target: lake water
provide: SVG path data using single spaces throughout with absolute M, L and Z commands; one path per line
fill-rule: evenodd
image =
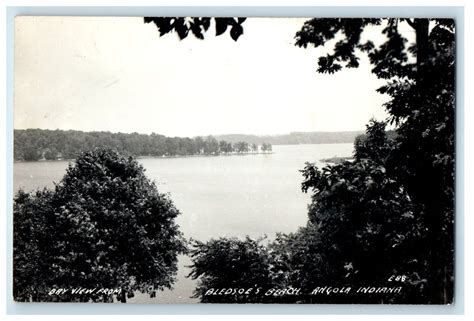
M 204 241 L 222 236 L 257 237 L 267 234 L 271 239 L 277 232 L 292 232 L 307 222 L 307 206 L 310 200 L 310 195 L 301 192 L 302 174 L 298 171 L 304 168 L 306 162 L 314 162 L 320 166 L 324 165 L 320 160 L 334 156 L 343 157 L 352 156 L 353 144 L 319 144 L 315 145 L 274 145 L 272 154 L 255 154 L 224 156 L 170 158 L 143 158 L 138 161 L 143 164 L 149 178 L 155 181 L 160 192 L 169 193 L 176 206 L 183 213 L 176 219 L 185 237 Z M 20 188 L 29 191 L 45 187 L 51 187 L 63 177 L 69 161 L 47 161 L 45 162 L 23 162 L 14 164 L 14 192 Z M 152 299 L 145 295 L 138 294 L 127 302 L 142 303 L 192 303 L 197 301 L 190 298 L 196 282 L 185 277 L 190 271 L 185 267 L 191 263 L 186 256 L 180 256 L 179 261 L 179 269 L 177 279 L 173 290 L 165 290 Z

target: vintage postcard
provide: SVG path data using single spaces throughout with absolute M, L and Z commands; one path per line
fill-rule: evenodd
M 455 20 L 447 18 L 321 18 L 16 16 L 14 34 L 13 297 L 16 302 L 194 303 L 395 304 L 452 304 L 454 300 L 455 146 Z

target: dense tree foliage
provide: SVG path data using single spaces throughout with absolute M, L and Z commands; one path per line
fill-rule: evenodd
M 262 240 L 223 238 L 193 243 L 191 277 L 199 280 L 194 296 L 205 302 L 230 302 L 413 303 L 447 304 L 453 301 L 454 259 L 454 186 L 455 46 L 454 21 L 449 19 L 309 19 L 296 35 L 296 46 L 320 48 L 335 40 L 334 47 L 318 60 L 318 73 L 332 74 L 345 68 L 358 68 L 361 53 L 367 55 L 375 75 L 387 82 L 377 91 L 392 97 L 384 106 L 390 115 L 386 122 L 369 121 L 365 135 L 355 138 L 353 160 L 319 168 L 309 162 L 304 169 L 302 191 L 312 193 L 307 225 L 294 233 L 277 235 L 276 239 L 263 246 Z M 49 296 L 48 291 L 54 287 L 122 288 L 121 301 L 136 290 L 153 295 L 158 290 L 172 286 L 178 254 L 186 251 L 185 246 L 174 220 L 179 213 L 167 196 L 158 193 L 155 185 L 146 179 L 143 168 L 132 158 L 127 158 L 109 150 L 96 150 L 81 155 L 53 191 L 18 192 L 14 204 L 14 294 L 17 301 L 86 301 L 110 301 L 111 295 L 97 294 L 85 296 Z M 109 146 L 138 155 L 173 155 L 243 153 L 255 150 L 255 146 L 241 140 L 232 143 L 212 137 L 174 138 L 157 135 L 94 133 L 71 135 L 60 131 L 15 131 L 15 160 L 71 158 L 80 150 L 98 146 Z M 161 36 L 174 30 L 182 40 L 191 34 L 200 39 L 211 26 L 212 18 L 145 18 L 145 23 L 155 23 Z M 333 287 L 386 286 L 389 281 L 404 287 L 402 292 L 387 296 L 378 293 L 354 296 L 315 296 L 310 294 L 314 287 L 328 285 Z M 243 18 L 214 18 L 216 34 L 221 35 L 228 31 L 234 41 L 243 34 Z M 298 296 L 266 296 L 267 288 L 301 288 Z M 379 28 L 386 41 L 377 45 L 371 40 L 364 41 L 363 32 L 369 28 Z M 399 28 L 403 24 L 412 28 L 417 40 L 411 45 Z M 395 126 L 394 135 L 387 135 L 386 123 Z M 263 142 L 261 151 L 271 151 L 271 145 Z
M 389 141 L 386 136 L 384 123 L 373 122 L 368 128 L 364 143 L 356 142 L 355 160 L 318 169 L 314 164 L 308 164 L 303 172 L 305 177 L 303 184 L 303 191 L 312 190 L 312 202 L 309 208 L 309 223 L 318 227 L 319 253 L 323 263 L 318 269 L 324 269 L 323 278 L 313 277 L 307 281 L 310 287 L 323 282 L 336 286 L 364 286 L 368 283 L 379 286 L 385 286 L 392 275 L 405 276 L 404 290 L 403 294 L 390 297 L 363 297 L 351 298 L 352 302 L 371 303 L 379 301 L 402 303 L 418 303 L 427 302 L 423 294 L 426 287 L 426 262 L 420 260 L 423 255 L 420 251 L 426 236 L 426 230 L 420 217 L 416 215 L 416 207 L 406 189 L 391 169 L 387 167 L 387 160 L 393 149 L 393 141 Z
M 358 51 L 367 53 L 376 76 L 388 82 L 377 91 L 390 95 L 391 99 L 385 106 L 390 115 L 389 121 L 396 126 L 396 137 L 390 144 L 379 128 L 383 124 L 374 124 L 368 128 L 370 139 L 356 142 L 356 161 L 320 170 L 310 166 L 305 169 L 306 180 L 303 187 L 314 191 L 310 219 L 319 221 L 324 239 L 343 226 L 345 217 L 355 219 L 363 213 L 371 213 L 369 204 L 388 201 L 388 208 L 382 204 L 376 205 L 390 216 L 384 220 L 384 227 L 398 231 L 395 235 L 389 235 L 391 243 L 401 237 L 408 246 L 404 246 L 403 257 L 390 253 L 383 256 L 389 260 L 383 265 L 394 273 L 402 272 L 410 275 L 414 291 L 404 298 L 413 302 L 448 303 L 453 301 L 454 177 L 454 117 L 455 113 L 454 96 L 454 20 L 446 19 L 312 19 L 306 23 L 297 35 L 297 45 L 305 47 L 309 45 L 320 47 L 340 33 L 345 36 L 335 44 L 333 52 L 319 59 L 319 72 L 332 73 L 341 69 L 343 65 L 350 68 L 358 66 Z M 341 192 L 353 185 L 354 179 L 360 180 L 369 174 L 371 184 L 377 185 L 377 170 L 381 165 L 385 169 L 379 179 L 387 180 L 378 186 L 379 191 L 371 196 L 371 190 L 357 185 L 363 195 L 359 198 Z M 365 27 L 379 24 L 388 40 L 377 48 L 371 40 L 361 44 L 361 34 Z M 407 46 L 407 41 L 399 31 L 399 26 L 402 22 L 410 26 L 416 35 L 416 43 Z M 347 211 L 340 208 L 345 202 L 359 208 L 358 213 L 347 215 Z M 339 244 L 354 232 L 348 231 L 340 235 Z M 370 166 L 355 176 L 357 167 Z M 325 221 L 329 212 L 337 221 Z M 365 230 L 373 230 L 373 226 L 366 221 Z M 348 256 L 355 247 L 349 247 L 344 253 Z M 365 267 L 363 273 L 370 273 L 370 267 Z M 377 232 L 379 237 L 383 235 L 384 229 Z M 377 258 L 377 250 L 371 250 L 373 255 Z M 396 196 L 399 201 L 392 200 Z M 412 263 L 409 267 L 407 259 Z
M 137 156 L 174 156 L 197 155 L 214 155 L 238 153 L 246 153 L 250 151 L 248 143 L 242 141 L 231 143 L 224 140 L 219 141 L 213 136 L 191 138 L 169 137 L 152 133 L 151 135 L 134 133 L 130 134 L 103 132 L 92 132 L 31 129 L 14 131 L 14 160 L 34 161 L 41 159 L 51 160 L 62 159 L 74 159 L 79 153 L 97 148 L 111 148 L 119 151 Z
M 358 68 L 361 54 L 366 54 L 372 66 L 372 73 L 387 82 L 376 91 L 392 97 L 384 106 L 389 114 L 388 122 L 395 126 L 394 135 L 388 138 L 385 128 L 386 122 L 370 122 L 365 136 L 358 137 L 355 142 L 354 161 L 318 168 L 309 163 L 304 170 L 303 190 L 312 192 L 308 226 L 293 234 L 278 236 L 275 246 L 269 246 L 272 255 L 280 258 L 281 266 L 271 265 L 271 269 L 280 276 L 281 285 L 301 286 L 309 290 L 317 281 L 336 286 L 370 283 L 377 285 L 384 283 L 393 275 L 404 275 L 403 293 L 388 297 L 372 296 L 361 297 L 347 301 L 373 303 L 379 302 L 444 304 L 453 302 L 454 266 L 454 209 L 455 141 L 454 137 L 455 111 L 455 22 L 451 19 L 411 19 L 349 18 L 327 19 L 316 18 L 307 21 L 296 35 L 296 45 L 302 47 L 322 47 L 330 43 L 334 44 L 327 54 L 318 59 L 318 72 L 332 74 L 345 68 Z M 379 29 L 386 40 L 377 45 L 371 39 L 365 40 L 363 33 L 367 28 Z M 415 43 L 409 43 L 404 34 L 400 32 L 402 24 L 412 29 L 416 38 Z M 327 302 L 345 302 L 342 297 L 325 298 Z M 313 302 L 313 298 L 302 298 L 303 302 Z
M 292 132 L 288 134 L 274 135 L 252 135 L 236 134 L 218 135 L 215 137 L 232 143 L 236 143 L 240 141 L 244 141 L 252 144 L 263 145 L 263 143 L 274 145 L 284 145 L 307 144 L 323 144 L 346 143 L 353 143 L 355 138 L 364 132 L 361 131 L 343 131 L 339 132 Z
M 199 298 L 202 303 L 230 303 L 263 302 L 265 292 L 271 285 L 271 280 L 269 266 L 269 258 L 266 247 L 261 244 L 261 240 L 255 240 L 247 237 L 243 240 L 235 238 L 226 238 L 212 239 L 205 243 L 198 241 L 194 241 L 190 254 L 192 261 L 190 277 L 199 281 L 194 293 L 194 297 Z
M 261 150 L 265 152 L 271 152 L 272 150 L 272 145 L 268 143 L 263 143 L 261 147 Z
M 425 253 L 419 253 L 425 248 L 428 232 L 422 218 L 416 214 L 417 208 L 405 186 L 398 179 L 396 171 L 387 166 L 396 147 L 396 137 L 387 135 L 384 122 L 371 121 L 364 136 L 355 141 L 354 159 L 335 165 L 328 165 L 320 169 L 309 162 L 302 171 L 304 175 L 303 190 L 312 192 L 312 201 L 310 207 L 308 224 L 292 234 L 277 234 L 276 239 L 259 248 L 259 265 L 249 264 L 240 252 L 251 253 L 252 243 L 248 240 L 222 239 L 199 244 L 193 251 L 193 261 L 201 263 L 193 265 L 193 277 L 205 276 L 194 294 L 204 302 L 260 302 L 285 303 L 426 303 L 429 298 L 427 283 L 430 270 L 429 259 Z M 209 289 L 229 288 L 240 284 L 244 287 L 261 288 L 260 296 L 211 295 L 205 295 Z M 358 287 L 403 287 L 403 292 L 390 294 L 383 293 L 355 294 Z M 312 290 L 324 286 L 340 288 L 351 287 L 351 294 L 313 295 Z M 298 295 L 264 295 L 270 289 L 299 289 Z M 248 249 L 234 252 L 228 250 L 229 244 L 237 243 Z M 253 286 L 246 283 L 250 271 L 258 278 L 252 280 Z M 229 270 L 229 265 L 247 272 L 241 274 L 236 270 Z M 235 262 L 246 262 L 242 267 Z
M 45 298 L 50 288 L 51 273 L 48 258 L 51 255 L 50 248 L 51 241 L 49 233 L 52 227 L 48 227 L 47 223 L 54 212 L 51 203 L 53 192 L 46 190 L 38 191 L 31 193 L 26 193 L 21 190 L 16 194 L 14 201 L 14 223 L 13 244 L 14 248 L 13 271 L 13 295 L 16 301 L 40 301 Z
M 114 151 L 103 149 L 96 149 L 80 155 L 52 191 L 45 190 L 32 193 L 18 192 L 14 201 L 14 296 L 16 301 L 111 301 L 113 296 L 97 291 L 102 288 L 122 290 L 115 295 L 123 302 L 136 291 L 154 296 L 156 292 L 172 286 L 177 269 L 177 255 L 186 251 L 184 240 L 174 220 L 180 214 L 168 196 L 159 193 L 155 184 L 146 178 L 143 167 L 132 157 L 124 157 Z M 49 295 L 49 291 L 62 288 L 70 289 L 79 288 L 97 289 L 96 292 L 85 295 L 77 295 L 70 292 L 58 295 Z
M 415 208 L 407 192 L 392 173 L 387 173 L 386 162 L 394 147 L 394 138 L 388 138 L 384 123 L 373 121 L 367 127 L 366 134 L 355 142 L 354 160 L 318 169 L 314 164 L 308 163 L 303 171 L 304 177 L 303 190 L 313 192 L 308 224 L 294 233 L 277 235 L 275 239 L 261 249 L 263 263 L 258 269 L 266 268 L 266 273 L 254 271 L 260 278 L 252 280 L 264 293 L 271 288 L 276 289 L 299 288 L 298 295 L 261 295 L 258 302 L 287 303 L 295 302 L 304 303 L 424 303 L 426 298 L 422 294 L 426 285 L 425 275 L 427 271 L 426 262 L 421 260 L 418 252 L 413 250 L 423 245 L 426 234 L 422 221 L 415 216 Z M 214 300 L 229 300 L 229 296 L 204 296 L 209 287 L 223 287 L 227 284 L 245 284 L 246 274 L 232 274 L 232 283 L 228 274 L 215 266 L 228 266 L 241 258 L 240 254 L 229 252 L 223 245 L 235 241 L 221 238 L 220 242 L 201 243 L 194 251 L 194 256 L 208 263 L 199 265 L 199 273 L 193 276 L 211 275 L 213 282 L 202 282 L 195 295 L 205 302 L 210 298 Z M 405 286 L 403 293 L 390 295 L 384 293 L 361 295 L 354 294 L 357 288 L 366 286 L 383 287 Z M 312 291 L 318 286 L 349 287 L 353 289 L 351 294 L 326 296 L 311 295 Z M 391 276 L 404 276 L 405 283 L 388 280 Z M 219 262 L 211 261 L 219 253 Z M 239 299 L 254 300 L 250 295 Z M 249 246 L 249 242 L 240 242 L 242 246 Z M 254 269 L 255 265 L 250 264 L 246 269 Z
M 234 41 L 237 41 L 244 31 L 242 25 L 246 18 L 218 17 L 214 18 L 204 17 L 144 17 L 144 23 L 154 23 L 158 29 L 160 36 L 167 34 L 172 31 L 176 32 L 181 40 L 185 39 L 191 32 L 197 39 L 204 39 L 205 34 L 211 26 L 212 20 L 215 26 L 216 36 L 223 35 L 229 27 L 229 34 Z

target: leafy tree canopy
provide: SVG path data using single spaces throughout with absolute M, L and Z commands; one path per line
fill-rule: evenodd
M 356 145 L 356 162 L 322 171 L 307 167 L 306 175 L 314 178 L 313 186 L 323 187 L 325 183 L 341 181 L 346 175 L 366 163 L 384 164 L 387 182 L 379 186 L 379 193 L 394 192 L 388 199 L 381 195 L 373 195 L 371 202 L 384 200 L 394 204 L 389 208 L 382 206 L 389 213 L 394 209 L 398 219 L 384 222 L 385 226 L 397 228 L 396 222 L 404 216 L 405 211 L 397 208 L 401 203 L 392 203 L 394 195 L 404 196 L 413 210 L 412 223 L 404 225 L 403 237 L 417 246 L 406 247 L 405 256 L 416 260 L 418 277 L 413 276 L 411 280 L 425 284 L 417 284 L 420 298 L 424 296 L 425 303 L 449 303 L 453 300 L 454 224 L 454 187 L 455 61 L 455 22 L 451 19 L 310 19 L 296 35 L 296 45 L 303 47 L 312 46 L 317 47 L 324 46 L 341 33 L 343 38 L 336 43 L 326 56 L 320 57 L 318 63 L 320 73 L 334 73 L 345 67 L 357 67 L 359 56 L 364 53 L 368 55 L 374 75 L 387 81 L 377 92 L 388 94 L 391 98 L 384 106 L 389 114 L 389 122 L 396 125 L 396 138 L 388 145 L 382 135 L 375 135 L 380 130 L 375 123 L 368 129 L 375 134 L 364 143 Z M 381 26 L 386 41 L 377 46 L 370 40 L 362 44 L 361 33 L 370 26 Z M 339 189 L 333 189 L 316 189 L 313 207 L 323 206 L 327 194 L 340 197 Z M 326 208 L 318 211 L 321 215 L 339 208 L 343 203 L 352 204 L 357 198 L 345 196 L 337 202 L 327 204 Z M 415 34 L 415 42 L 410 45 L 400 29 L 401 24 L 408 26 Z M 361 178 L 374 172 L 372 167 L 360 172 Z M 420 238 L 411 233 L 421 228 L 424 232 Z M 387 184 L 391 179 L 399 186 L 399 192 L 393 189 L 393 184 Z M 370 207 L 362 206 L 359 213 L 370 212 Z M 335 217 L 345 217 L 339 213 L 334 213 Z M 358 200 L 363 204 L 365 196 Z M 364 194 L 371 191 L 363 188 Z
M 14 249 L 14 294 L 16 300 L 67 301 L 111 301 L 111 295 L 96 294 L 80 296 L 70 294 L 49 296 L 48 291 L 57 288 L 102 288 L 121 289 L 120 300 L 125 301 L 127 295 L 131 297 L 136 290 L 154 296 L 156 291 L 172 287 L 177 270 L 177 254 L 186 252 L 185 243 L 174 219 L 180 214 L 168 196 L 159 193 L 155 184 L 146 178 L 144 169 L 134 158 L 123 156 L 112 150 L 98 149 L 81 154 L 74 164 L 69 166 L 65 176 L 55 187 L 54 191 L 44 191 L 30 194 L 20 191 L 15 198 L 14 217 L 15 240 Z M 34 287 L 27 286 L 32 279 Z
M 309 224 L 313 225 L 318 233 L 305 233 L 279 238 L 280 242 L 302 237 L 311 245 L 307 252 L 312 255 L 308 265 L 292 265 L 300 275 L 309 275 L 307 271 L 323 271 L 319 274 L 336 284 L 362 281 L 380 282 L 390 273 L 405 273 L 409 276 L 408 291 L 399 297 L 394 297 L 392 302 L 450 303 L 453 299 L 454 243 L 454 192 L 455 38 L 455 23 L 453 19 L 395 18 L 380 19 L 376 18 L 315 18 L 307 21 L 296 35 L 296 45 L 302 47 L 325 47 L 328 53 L 318 58 L 318 72 L 330 74 L 349 68 L 359 68 L 360 55 L 366 54 L 372 66 L 372 73 L 387 82 L 376 91 L 390 96 L 390 100 L 384 105 L 389 114 L 388 122 L 395 126 L 395 139 L 387 139 L 385 131 L 385 122 L 369 124 L 366 137 L 356 141 L 355 160 L 319 169 L 310 163 L 304 170 L 303 190 L 313 192 L 309 215 Z M 386 40 L 377 45 L 371 40 L 363 41 L 362 32 L 373 26 L 380 28 Z M 401 24 L 408 26 L 415 33 L 415 42 L 410 44 L 400 29 Z M 286 257 L 291 260 L 300 249 L 288 245 Z M 332 48 L 327 48 L 329 40 L 338 39 Z M 370 298 L 367 302 L 382 302 L 382 298 Z M 293 275 L 288 271 L 283 274 Z
M 247 303 L 251 302 L 256 303 L 264 301 L 264 292 L 270 287 L 271 281 L 269 266 L 269 259 L 266 249 L 261 243 L 262 239 L 256 240 L 247 237 L 243 240 L 236 238 L 225 238 L 213 239 L 207 242 L 194 241 L 190 253 L 193 264 L 190 266 L 192 270 L 189 276 L 194 279 L 198 279 L 198 284 L 194 292 L 194 297 L 199 298 L 202 303 Z M 228 294 L 223 293 L 219 294 L 214 293 L 223 289 L 228 290 Z M 239 289 L 246 290 L 239 293 Z M 251 289 L 249 293 L 247 291 Z
M 210 28 L 212 20 L 214 20 L 216 36 L 222 35 L 229 29 L 229 34 L 234 41 L 237 41 L 244 32 L 242 25 L 246 18 L 241 18 L 219 17 L 214 18 L 204 17 L 194 17 L 190 18 L 182 17 L 144 17 L 144 23 L 154 23 L 158 29 L 160 36 L 167 34 L 172 31 L 176 32 L 181 40 L 185 39 L 191 32 L 197 39 L 204 39 L 205 32 Z

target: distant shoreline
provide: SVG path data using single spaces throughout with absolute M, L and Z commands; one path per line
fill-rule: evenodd
M 216 157 L 225 156 L 223 157 L 230 156 L 238 156 L 261 155 L 270 155 L 276 153 L 272 151 L 273 152 L 259 152 L 251 153 L 253 152 L 245 153 L 222 154 L 212 155 L 197 154 L 193 155 L 166 155 L 160 156 L 146 155 L 134 156 L 137 160 L 142 159 L 163 159 L 180 158 L 203 157 Z M 53 162 L 74 161 L 76 158 L 69 158 L 67 159 L 55 159 L 49 160 L 45 159 L 24 161 L 26 160 L 14 160 L 14 163 L 28 163 L 49 162 Z
M 151 156 L 153 155 L 147 156 L 135 156 L 137 160 L 138 159 L 160 159 L 177 158 L 181 158 L 202 157 L 216 157 L 225 156 L 223 157 L 230 156 L 238 156 L 259 155 L 267 155 L 274 154 L 274 152 L 256 152 L 254 153 L 251 152 L 247 153 L 239 153 L 225 154 L 207 155 L 203 154 L 187 155 L 177 155 Z
M 346 161 L 353 161 L 354 159 L 354 157 L 352 156 L 348 156 L 344 157 L 334 156 L 334 157 L 322 159 L 320 161 L 325 163 L 338 164 L 342 163 Z
M 137 159 L 161 159 L 180 158 L 203 157 L 235 156 L 258 155 L 270 155 L 276 153 L 273 151 L 271 152 L 266 152 L 232 153 L 228 154 L 206 155 L 201 154 L 189 155 L 171 155 L 165 156 L 142 155 L 137 156 L 131 155 Z M 73 158 L 69 158 L 67 159 L 58 159 L 48 160 L 44 159 L 27 161 L 23 160 L 14 160 L 13 163 L 26 163 L 49 162 L 72 161 L 76 160 Z M 305 145 L 321 145 L 328 144 L 326 145 L 343 144 L 350 144 L 346 142 L 342 142 L 340 143 L 311 143 L 289 144 L 277 144 L 273 146 L 282 146 Z M 345 160 L 349 160 L 353 157 L 332 157 L 334 158 L 321 159 L 322 162 L 333 163 L 338 163 Z

